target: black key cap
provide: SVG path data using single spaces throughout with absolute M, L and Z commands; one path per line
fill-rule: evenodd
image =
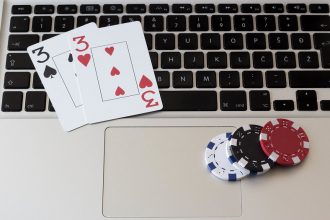
M 237 4 L 219 4 L 218 7 L 218 12 L 221 13 L 236 13 L 238 12 L 238 8 Z
M 153 47 L 153 38 L 152 34 L 144 34 L 146 42 L 148 49 L 149 50 L 151 50 Z
M 167 4 L 150 4 L 149 7 L 149 12 L 152 13 L 162 14 L 165 13 L 169 13 L 169 5 Z
M 283 69 L 296 68 L 296 64 L 295 53 L 291 52 L 277 52 L 276 55 L 276 64 L 277 68 Z
M 163 111 L 217 111 L 217 95 L 215 91 L 160 91 L 161 98 L 163 103 Z
M 99 27 L 103 27 L 119 24 L 119 17 L 117 16 L 100 16 L 99 23 Z
M 207 50 L 216 50 L 220 49 L 221 45 L 220 44 L 220 36 L 219 34 L 211 33 L 204 33 L 202 34 L 201 35 L 201 48 Z
M 26 48 L 30 46 L 39 42 L 39 35 L 33 34 L 26 34 L 22 35 L 9 35 L 8 42 L 8 50 L 18 51 L 22 51 L 28 49 Z
M 303 31 L 330 31 L 330 16 L 328 15 L 303 15 L 300 17 L 301 23 L 301 27 Z
M 55 8 L 54 5 L 36 5 L 34 9 L 34 13 L 37 14 L 53 14 L 55 12 Z
M 238 69 L 245 69 L 250 68 L 250 56 L 248 52 L 231 52 L 230 55 L 230 64 L 231 68 Z
M 42 37 L 42 41 L 49 39 L 58 35 L 59 34 L 44 34 Z
M 34 16 L 33 18 L 32 27 L 32 31 L 35 32 L 50 32 L 52 28 L 52 17 L 50 16 Z
M 306 4 L 287 4 L 287 12 L 290 13 L 305 13 L 307 12 L 307 8 Z
M 122 16 L 122 23 L 125 23 L 137 21 L 141 22 L 141 16 L 136 15 L 134 16 Z
M 190 71 L 174 71 L 173 74 L 173 87 L 176 88 L 192 88 L 193 86 L 193 73 Z
M 163 16 L 145 16 L 144 19 L 144 30 L 147 31 L 163 31 L 164 29 L 164 20 Z
M 32 10 L 32 9 L 31 5 L 14 5 L 13 4 L 11 13 L 14 14 L 31 14 Z
M 250 15 L 235 15 L 234 18 L 234 27 L 235 31 L 252 31 L 254 27 L 253 24 L 253 17 Z
M 29 112 L 44 111 L 45 111 L 46 101 L 46 92 L 42 91 L 30 91 L 26 93 L 25 107 L 25 111 Z
M 317 100 L 317 96 L 315 90 L 298 90 L 296 91 L 297 107 L 299 111 L 316 111 L 318 108 Z
M 293 111 L 294 109 L 294 104 L 293 100 L 274 100 L 273 105 L 274 110 L 277 111 Z
M 330 33 L 316 33 L 313 35 L 314 41 L 314 43 L 315 49 L 319 49 L 327 45 L 330 45 Z
M 100 5 L 96 4 L 89 4 L 87 5 L 81 5 L 80 8 L 80 13 L 83 14 L 96 14 L 100 13 Z
M 97 20 L 96 16 L 78 16 L 77 21 L 77 27 L 79 27 L 92 22 L 96 23 L 97 21 L 95 20 Z
M 296 15 L 281 15 L 278 17 L 279 29 L 281 31 L 297 31 L 298 29 L 298 20 Z
M 282 13 L 284 12 L 284 8 L 283 4 L 266 4 L 265 3 L 264 8 L 265 13 Z
M 155 41 L 155 48 L 158 50 L 171 50 L 175 49 L 175 35 L 173 34 L 156 34 Z
M 170 86 L 170 75 L 168 71 L 155 71 L 155 77 L 159 88 L 169 88 Z
M 269 91 L 265 90 L 254 90 L 249 92 L 250 106 L 251 111 L 270 111 L 271 109 L 270 99 L 270 95 Z
M 50 100 L 49 99 L 48 110 L 48 111 L 53 112 L 55 112 L 55 110 Z
M 275 31 L 276 29 L 275 16 L 271 15 L 257 15 L 256 18 L 256 26 L 258 31 Z
M 126 12 L 128 13 L 132 13 L 137 14 L 146 13 L 146 5 L 142 4 L 127 4 L 126 7 Z
M 158 67 L 158 56 L 157 52 L 149 52 L 150 58 L 152 63 L 153 69 L 157 69 Z
M 228 50 L 238 50 L 243 49 L 243 35 L 238 33 L 228 33 L 224 34 L 224 48 Z
M 271 52 L 254 52 L 253 55 L 253 64 L 254 68 L 259 69 L 268 69 L 273 68 L 273 57 Z
M 123 13 L 123 5 L 119 4 L 107 4 L 103 5 L 103 13 L 108 14 L 108 13 L 111 14 L 119 14 Z
M 44 87 L 40 79 L 38 74 L 37 73 L 36 71 L 33 75 L 33 88 L 36 89 L 44 89 Z
M 211 27 L 213 31 L 230 31 L 231 29 L 231 19 L 229 15 L 213 15 L 211 18 Z
M 299 64 L 300 68 L 318 68 L 319 66 L 318 56 L 317 52 L 299 52 L 298 56 L 299 60 Z M 328 54 L 327 56 L 329 56 Z
M 2 106 L 1 108 L 3 112 L 17 112 L 22 110 L 22 106 L 23 94 L 22 92 L 11 92 L 5 91 L 4 93 L 3 91 L 2 102 Z
M 242 77 L 243 83 L 244 88 L 262 88 L 263 86 L 263 81 L 262 72 L 260 71 L 243 71 Z
M 265 34 L 261 33 L 247 33 L 246 36 L 246 43 L 247 49 L 261 50 L 266 49 L 266 43 Z
M 246 111 L 247 109 L 246 91 L 220 91 L 220 109 L 223 111 Z
M 219 83 L 221 88 L 238 88 L 240 87 L 240 83 L 239 72 L 237 71 L 220 71 L 219 76 Z
M 330 100 L 321 100 L 320 103 L 321 110 L 326 111 L 330 111 Z
M 227 68 L 227 56 L 226 52 L 208 52 L 207 55 L 207 67 L 210 69 L 222 69 Z
M 327 4 L 310 4 L 309 7 L 311 13 L 329 13 L 329 5 Z
M 185 52 L 184 55 L 184 67 L 187 69 L 199 69 L 204 68 L 204 56 L 203 52 Z
M 321 56 L 322 66 L 325 68 L 330 68 L 330 45 L 325 45 L 327 46 L 322 47 L 320 53 L 321 51 Z
M 185 33 L 183 34 L 179 34 L 178 37 L 178 48 L 181 50 L 196 50 L 198 47 L 198 38 L 197 34 L 189 34 Z
M 293 33 L 291 36 L 291 44 L 293 49 L 311 49 L 311 39 L 309 34 L 307 33 Z
M 318 71 L 315 70 L 311 71 L 290 71 L 289 74 L 289 83 L 291 88 L 330 88 L 330 71 Z
M 241 12 L 246 13 L 260 13 L 261 11 L 261 5 L 259 4 L 242 4 L 241 7 Z
M 289 47 L 288 39 L 288 35 L 285 33 L 272 33 L 268 35 L 269 44 L 269 48 L 273 50 L 281 50 L 288 49 Z
M 29 30 L 30 18 L 26 16 L 12 16 L 10 22 L 10 32 L 28 32 Z
M 268 71 L 265 73 L 266 79 L 266 86 L 269 88 L 285 88 L 286 86 L 286 76 L 284 71 Z
M 4 88 L 7 89 L 25 89 L 29 88 L 30 82 L 30 73 L 28 72 L 7 72 L 5 73 L 4 84 Z
M 34 69 L 34 66 L 28 54 L 29 53 L 9 53 L 7 54 L 6 63 L 6 69 Z
M 58 14 L 76 14 L 77 12 L 77 6 L 72 4 L 70 5 L 58 5 L 57 10 Z
M 197 71 L 196 74 L 196 87 L 199 88 L 215 88 L 216 86 L 216 75 L 215 71 Z
M 186 29 L 186 17 L 183 15 L 168 15 L 166 19 L 166 27 L 167 31 L 185 31 Z
M 197 4 L 196 3 L 195 8 L 196 13 L 214 13 L 215 11 L 215 5 L 213 4 Z
M 57 16 L 55 19 L 55 32 L 65 32 L 73 29 L 74 27 L 74 17 L 72 16 Z
M 163 52 L 161 55 L 161 68 L 164 69 L 177 69 L 181 68 L 181 53 L 177 52 Z
M 173 3 L 172 8 L 173 13 L 192 13 L 192 5 L 190 4 L 174 4 Z
M 189 30 L 192 31 L 208 31 L 208 17 L 205 15 L 192 15 L 190 16 L 189 17 Z

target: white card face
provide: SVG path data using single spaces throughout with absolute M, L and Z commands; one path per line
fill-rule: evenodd
M 83 106 L 83 102 L 80 95 L 80 91 L 77 79 L 73 62 L 73 59 L 68 42 L 68 37 L 70 36 L 70 32 L 68 32 L 31 46 L 27 50 L 51 101 L 63 128 L 66 131 L 70 131 L 86 124 L 87 122 L 84 112 Z M 78 28 L 88 32 L 94 32 L 97 28 L 94 22 Z
M 71 49 L 85 107 L 85 111 L 88 123 L 93 123 L 123 117 L 155 111 L 162 109 L 162 104 L 156 81 L 141 25 L 138 21 L 129 23 L 102 28 L 97 31 L 92 32 L 88 32 L 81 30 L 76 30 L 71 33 Z

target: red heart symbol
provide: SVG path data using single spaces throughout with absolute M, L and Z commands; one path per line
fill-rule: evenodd
M 115 67 L 113 67 L 110 73 L 112 77 L 113 76 L 121 74 L 120 73 L 120 71 Z
M 115 92 L 116 97 L 117 96 L 124 95 L 125 93 L 125 92 L 122 88 L 118 86 Z
M 91 57 L 90 54 L 86 54 L 84 55 L 80 55 L 79 54 L 78 59 L 84 66 L 88 67 L 87 66 L 89 62 Z
M 141 89 L 148 87 L 151 87 L 153 85 L 151 81 L 144 75 L 143 75 L 140 81 L 139 86 Z
M 112 55 L 114 51 L 114 47 L 106 47 L 105 50 L 110 56 Z

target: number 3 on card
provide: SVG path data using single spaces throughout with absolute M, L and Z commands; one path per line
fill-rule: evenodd
M 79 45 L 82 44 L 83 48 L 81 49 L 76 48 L 76 51 L 81 52 L 82 52 L 88 49 L 89 47 L 89 46 L 88 42 L 84 40 L 85 38 L 85 36 L 77 36 L 79 37 L 74 37 L 73 40 L 75 42 L 78 40 L 77 44 Z

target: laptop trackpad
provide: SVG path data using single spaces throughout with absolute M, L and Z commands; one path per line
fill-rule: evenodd
M 207 170 L 204 160 L 204 150 L 210 139 L 220 133 L 233 130 L 233 127 L 136 127 L 132 128 L 112 127 L 105 130 L 105 151 L 103 215 L 107 217 L 204 217 L 241 216 L 241 191 L 240 182 L 226 182 L 213 177 Z

